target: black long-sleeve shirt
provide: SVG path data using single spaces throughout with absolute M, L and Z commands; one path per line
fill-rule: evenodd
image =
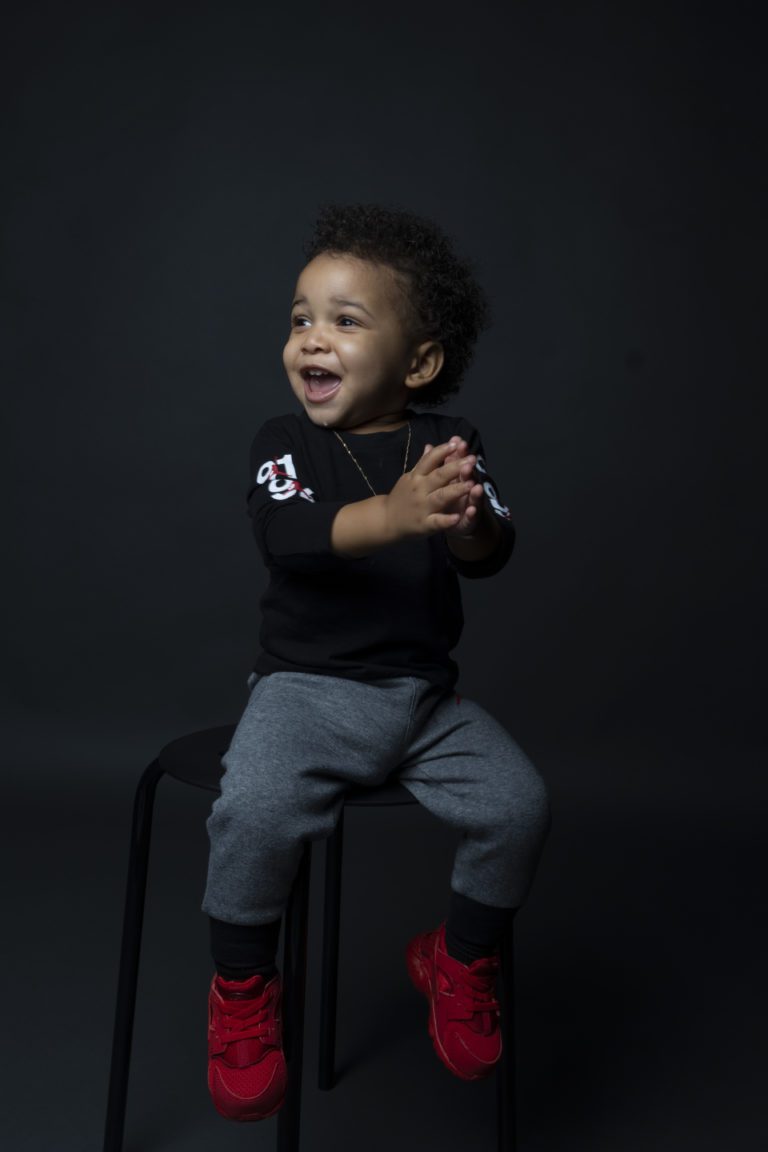
M 247 500 L 255 537 L 271 577 L 261 605 L 260 651 L 254 665 L 255 672 L 302 671 L 368 681 L 403 675 L 420 677 L 450 689 L 457 683 L 458 667 L 449 655 L 462 634 L 463 614 L 457 573 L 469 578 L 495 575 L 506 563 L 514 547 L 515 529 L 487 468 L 480 435 L 465 419 L 432 412 L 412 413 L 408 470 L 418 462 L 427 443 L 437 446 L 457 434 L 468 442 L 468 451 L 478 456 L 476 475 L 503 530 L 492 555 L 477 562 L 462 561 L 450 552 L 444 533 L 405 540 L 359 559 L 337 556 L 331 548 L 331 526 L 340 507 L 372 496 L 363 476 L 332 430 L 314 424 L 304 411 L 268 420 L 257 434 L 250 449 L 251 481 Z M 343 429 L 340 433 L 379 495 L 388 493 L 402 474 L 409 428 L 359 435 Z

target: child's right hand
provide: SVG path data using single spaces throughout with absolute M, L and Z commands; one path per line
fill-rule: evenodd
M 464 500 L 476 481 L 459 479 L 461 471 L 474 467 L 476 456 L 456 457 L 456 440 L 426 450 L 414 468 L 401 476 L 385 499 L 385 514 L 389 531 L 394 539 L 429 535 L 454 527 L 461 519 L 461 510 L 453 511 Z

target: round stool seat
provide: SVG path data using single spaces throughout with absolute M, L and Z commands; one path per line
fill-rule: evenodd
M 158 762 L 165 773 L 181 781 L 216 793 L 220 792 L 220 779 L 223 773 L 221 758 L 229 747 L 236 725 L 226 725 L 202 730 L 186 735 L 167 744 L 158 754 Z M 350 788 L 345 797 L 345 804 L 355 806 L 380 806 L 418 803 L 408 790 L 396 780 L 388 780 L 382 784 L 368 787 L 356 786 Z

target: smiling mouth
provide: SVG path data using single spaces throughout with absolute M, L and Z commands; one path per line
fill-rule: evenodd
M 341 382 L 341 377 L 330 373 L 312 374 L 302 370 L 301 374 L 304 384 L 306 397 L 313 403 L 321 403 L 329 399 L 339 389 Z

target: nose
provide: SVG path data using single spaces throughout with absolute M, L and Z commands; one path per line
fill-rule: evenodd
M 322 324 L 316 323 L 305 329 L 301 344 L 302 349 L 309 351 L 329 348 L 330 340 L 327 330 Z

